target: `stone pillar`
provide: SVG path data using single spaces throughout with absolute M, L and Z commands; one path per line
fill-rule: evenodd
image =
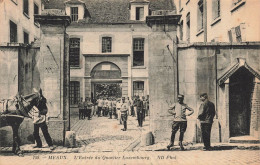
M 54 9 L 47 10 L 43 10 L 42 15 L 35 15 L 35 21 L 39 22 L 41 26 L 41 35 L 40 56 L 37 62 L 37 66 L 39 70 L 39 75 L 40 83 L 38 88 L 42 88 L 43 94 L 47 100 L 47 104 L 49 111 L 49 129 L 51 136 L 53 139 L 54 144 L 64 144 L 65 135 L 65 131 L 68 131 L 70 126 L 69 125 L 69 63 L 68 48 L 69 44 L 68 39 L 68 35 L 66 35 L 66 28 L 70 22 L 70 17 L 65 15 L 65 11 Z
M 260 130 L 259 132 L 260 126 L 260 100 L 260 81 L 259 79 L 255 77 L 254 86 L 252 93 L 252 98 L 251 103 L 252 101 L 251 112 L 250 129 L 250 135 L 258 139 L 260 139 Z
M 149 51 L 149 72 L 148 70 L 149 78 L 149 85 L 150 107 L 150 128 L 155 138 L 155 142 L 167 140 L 170 138 L 172 117 L 168 113 L 169 104 L 174 103 L 177 93 L 176 85 L 178 80 L 175 78 L 176 70 L 176 53 L 174 53 L 173 43 L 176 43 L 177 28 L 177 24 L 180 18 L 180 16 L 171 11 L 154 11 L 151 16 L 146 17 L 147 25 L 151 27 L 153 32 L 149 35 L 148 39 Z
M 225 110 L 224 108 L 223 118 L 222 133 L 223 137 L 222 142 L 228 142 L 229 138 L 230 138 L 229 123 L 229 79 L 225 81 L 225 99 L 224 97 L 225 104 L 224 102 L 225 106 L 224 104 Z

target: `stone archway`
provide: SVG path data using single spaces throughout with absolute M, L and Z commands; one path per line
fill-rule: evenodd
M 122 84 L 121 72 L 120 68 L 115 64 L 110 62 L 101 62 L 94 67 L 91 72 L 91 89 L 92 97 L 96 98 L 100 96 L 104 97 L 105 96 L 111 97 L 109 96 L 117 97 L 117 98 L 122 96 L 122 91 L 121 82 Z

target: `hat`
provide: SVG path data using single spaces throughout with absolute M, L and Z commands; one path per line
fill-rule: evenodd
M 184 98 L 184 95 L 180 94 L 176 97 L 180 98 Z

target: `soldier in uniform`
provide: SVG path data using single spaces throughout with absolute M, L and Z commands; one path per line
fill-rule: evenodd
M 79 120 L 82 119 L 83 119 L 84 115 L 84 104 L 83 99 L 81 96 L 79 103 L 78 102 L 79 114 Z
M 121 130 L 126 131 L 127 129 L 127 119 L 129 111 L 129 107 L 127 102 L 126 104 L 125 97 L 122 97 L 122 103 L 120 111 L 121 111 L 121 119 L 123 122 L 124 128 Z
M 142 127 L 143 121 L 143 116 L 144 118 L 143 112 L 144 108 L 143 110 L 143 102 L 140 98 L 139 96 L 135 97 L 137 98 L 136 101 L 137 116 L 138 122 L 138 127 Z
M 178 130 L 180 130 L 179 143 L 179 147 L 180 145 L 181 150 L 184 150 L 183 144 L 182 143 L 187 126 L 187 121 L 186 116 L 189 116 L 193 114 L 194 112 L 194 110 L 188 106 L 188 105 L 183 102 L 184 98 L 184 95 L 178 95 L 178 102 L 174 104 L 169 108 L 168 112 L 173 115 L 174 118 L 172 126 L 172 131 L 170 144 L 167 147 L 169 151 L 170 149 L 170 148 L 174 146 L 175 135 Z M 187 114 L 186 114 L 186 110 L 188 110 L 191 112 Z
M 145 117 L 146 109 L 147 104 L 145 96 L 142 96 L 143 108 L 143 114 L 142 112 L 143 116 L 143 121 L 145 121 Z
M 92 105 L 93 105 L 89 97 L 86 97 L 84 104 L 86 113 L 86 115 L 84 116 L 88 117 L 88 121 L 89 120 L 91 119 L 91 115 Z
M 120 112 L 121 108 L 121 103 L 122 105 L 121 100 L 122 99 L 118 99 L 116 104 L 117 114 L 118 115 L 116 115 L 119 121 L 119 124 L 122 124 L 121 117 L 121 110 Z
M 97 105 L 98 107 L 97 114 L 99 118 L 101 116 L 101 112 L 103 107 L 104 102 L 101 96 L 97 101 Z
M 111 96 L 109 99 L 108 97 L 108 106 L 107 104 L 108 108 L 109 114 L 109 119 L 112 119 L 112 114 L 113 104 Z
M 150 115 L 149 114 L 149 95 L 147 95 L 146 102 L 146 116 Z
M 117 102 L 115 96 L 112 101 L 112 112 L 114 116 L 115 119 L 117 119 L 116 110 L 116 106 Z
M 200 99 L 203 103 L 200 105 L 198 118 L 200 121 L 201 125 L 201 129 L 204 146 L 203 150 L 212 150 L 210 143 L 210 137 L 212 125 L 215 114 L 215 107 L 214 103 L 213 103 L 208 100 L 208 96 L 207 93 L 204 93 L 200 95 Z

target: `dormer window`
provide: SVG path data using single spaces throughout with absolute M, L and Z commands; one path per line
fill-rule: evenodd
M 78 21 L 78 7 L 73 7 L 69 8 L 71 9 L 71 21 L 74 22 Z
M 130 2 L 130 20 L 141 21 L 145 21 L 146 16 L 150 15 L 149 14 L 149 1 L 143 0 L 142 1 L 138 0 L 135 0 Z
M 77 22 L 81 19 L 83 19 L 85 14 L 86 6 L 84 2 L 80 0 L 69 0 L 65 2 L 65 6 L 66 14 L 70 16 L 71 17 L 71 21 L 73 22 Z
M 136 20 L 144 20 L 144 7 L 136 7 Z

